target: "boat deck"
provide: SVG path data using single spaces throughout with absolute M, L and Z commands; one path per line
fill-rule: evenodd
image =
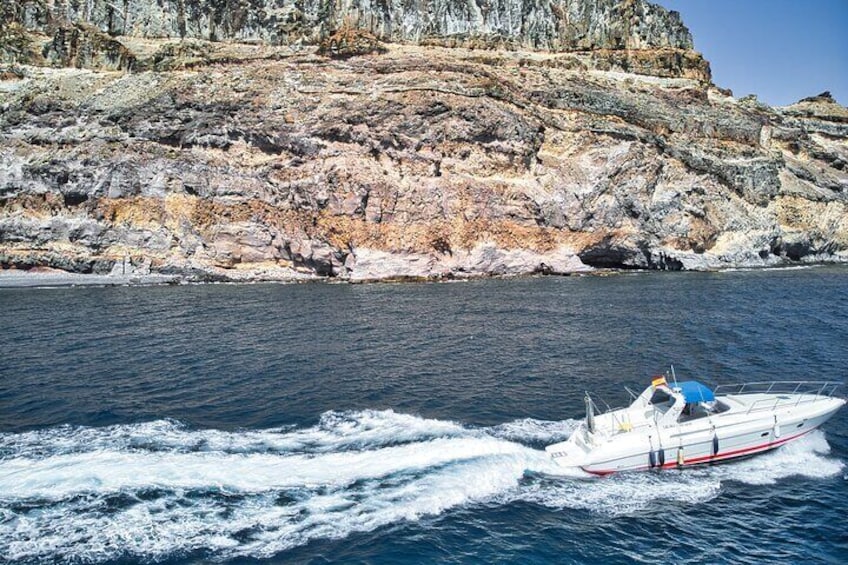
M 727 407 L 720 413 L 733 414 L 748 414 L 787 409 L 816 402 L 825 402 L 832 397 L 828 394 L 808 393 L 776 393 L 757 392 L 745 393 L 729 394 L 715 397 L 717 401 Z M 655 406 L 641 407 L 620 408 L 595 416 L 597 434 L 606 436 L 646 429 L 654 425 L 655 411 L 663 412 Z M 680 419 L 681 423 L 700 419 L 708 414 L 694 414 Z
M 832 394 L 822 394 L 817 391 L 813 393 L 804 393 L 790 392 L 786 393 L 762 392 L 727 394 L 716 397 L 720 402 L 724 402 L 734 412 L 742 412 L 749 413 L 779 410 L 817 402 L 825 402 L 831 398 Z

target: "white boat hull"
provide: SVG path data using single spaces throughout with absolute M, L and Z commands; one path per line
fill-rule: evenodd
M 583 423 L 567 441 L 552 445 L 546 448 L 556 462 L 566 467 L 578 467 L 591 474 L 604 475 L 618 472 L 689 467 L 727 461 L 769 451 L 801 437 L 821 426 L 845 404 L 845 400 L 834 397 L 813 397 L 809 395 L 732 395 L 720 398 L 731 408 L 721 414 L 691 421 L 664 425 L 658 422 L 645 422 L 630 429 L 618 430 L 611 424 L 604 429 L 604 420 L 610 413 L 599 416 L 601 430 L 590 434 Z M 775 398 L 774 405 L 770 407 L 771 397 Z M 626 409 L 618 412 L 620 417 Z

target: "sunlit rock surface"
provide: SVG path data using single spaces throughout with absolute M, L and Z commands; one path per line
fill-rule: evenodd
M 42 267 L 108 275 L 116 268 L 201 280 L 280 280 L 331 277 L 354 280 L 438 278 L 580 272 L 596 268 L 701 269 L 848 260 L 848 111 L 825 93 L 784 108 L 771 108 L 750 97 L 740 100 L 711 85 L 708 64 L 691 49 L 691 37 L 676 15 L 642 1 L 532 2 L 300 2 L 245 0 L 241 12 L 231 2 L 162 0 L 172 9 L 155 11 L 153 0 L 75 3 L 44 0 L 19 4 L 13 31 L 0 86 L 0 265 L 23 268 Z M 335 52 L 326 40 L 345 38 Z

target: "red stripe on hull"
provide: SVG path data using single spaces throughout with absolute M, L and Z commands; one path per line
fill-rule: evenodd
M 704 456 L 688 460 L 687 459 L 683 465 L 679 465 L 675 462 L 666 463 L 660 468 L 664 469 L 678 467 L 693 466 L 709 462 L 725 461 L 731 459 L 769 450 L 780 446 L 788 442 L 803 436 L 817 428 L 812 428 L 801 433 L 783 439 L 752 447 L 735 450 L 708 456 Z M 591 470 L 581 467 L 584 471 L 595 475 L 604 476 L 621 471 L 609 470 Z M 648 470 L 652 467 L 646 466 L 633 469 L 626 469 L 623 471 L 635 471 Z

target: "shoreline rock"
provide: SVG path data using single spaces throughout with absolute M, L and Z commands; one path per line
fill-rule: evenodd
M 416 274 L 412 271 L 383 272 L 379 276 L 369 277 L 362 274 L 346 278 L 333 278 L 285 274 L 274 276 L 266 271 L 263 276 L 245 274 L 233 277 L 217 274 L 156 274 L 136 276 L 82 274 L 50 269 L 40 270 L 0 269 L 0 289 L 29 288 L 73 288 L 77 287 L 158 286 L 213 284 L 291 284 L 315 283 L 336 284 L 419 283 L 457 282 L 490 279 L 506 279 L 545 276 L 612 276 L 620 274 L 651 273 L 656 269 L 604 269 L 583 268 L 572 271 L 558 271 L 538 270 L 530 272 L 512 272 L 492 273 L 488 272 L 460 273 Z M 800 262 L 764 262 L 758 265 L 750 264 L 712 268 L 705 266 L 694 269 L 682 269 L 676 272 L 711 273 L 746 271 L 779 271 L 831 266 L 848 267 L 848 257 L 836 258 L 821 257 Z
M 146 286 L 176 284 L 180 282 L 178 277 L 163 275 L 139 275 L 135 276 L 83 274 L 66 272 L 56 270 L 28 271 L 9 269 L 0 269 L 0 289 L 7 288 L 46 288 L 69 287 L 98 286 Z

